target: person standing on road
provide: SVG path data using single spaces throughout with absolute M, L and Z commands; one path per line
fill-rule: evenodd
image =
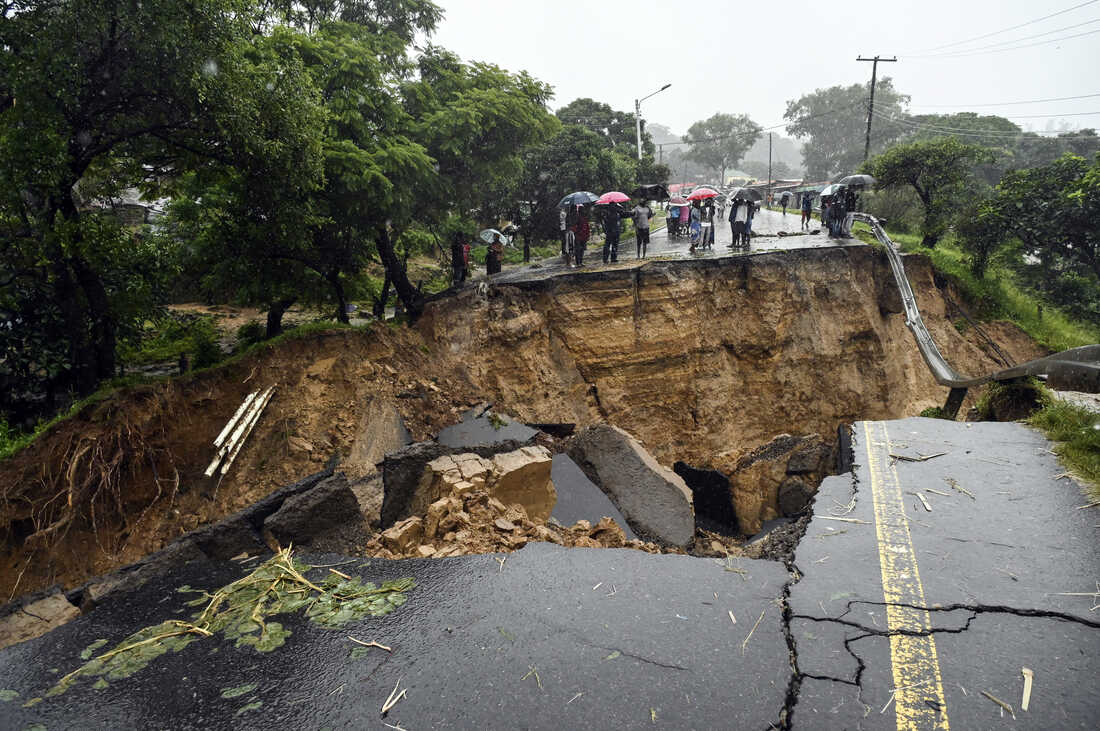
M 575 267 L 583 266 L 583 258 L 585 250 L 590 234 L 590 229 L 587 210 L 583 206 L 577 205 L 575 212 L 575 222 L 573 226 L 574 240 L 574 249 Z
M 809 230 L 812 219 L 812 196 L 807 193 L 803 193 L 801 199 L 801 226 L 802 230 Z
M 559 208 L 559 226 L 562 250 L 561 249 L 563 258 L 568 255 L 566 234 L 568 229 L 567 220 L 568 216 L 566 208 Z
M 845 238 L 852 238 L 851 230 L 854 222 L 854 213 L 857 209 L 858 201 L 858 195 L 854 189 L 848 188 L 843 193 L 844 206 L 846 213 L 841 234 Z
M 732 238 L 732 242 L 729 248 L 739 248 L 744 240 L 747 246 L 747 231 L 748 209 L 752 206 L 751 202 L 740 199 L 735 199 L 731 204 L 729 216 L 729 221 L 731 225 Z
M 667 231 L 669 238 L 674 238 L 678 236 L 679 216 L 679 206 L 671 204 L 669 203 L 666 221 L 667 227 Z
M 650 221 L 653 216 L 653 211 L 645 201 L 639 201 L 637 205 L 632 209 L 631 214 L 633 218 L 636 236 L 636 258 L 645 258 L 647 246 L 650 240 Z
M 496 274 L 501 272 L 503 252 L 503 244 L 500 233 L 493 233 L 493 242 L 489 245 L 486 260 L 486 269 L 488 275 Z
M 682 205 L 679 210 L 679 219 L 678 232 L 681 237 L 688 233 L 691 209 L 690 205 Z
M 617 263 L 618 249 L 620 240 L 621 226 L 620 219 L 627 214 L 619 203 L 612 203 L 602 207 L 601 215 L 605 236 L 603 251 L 603 263 Z
M 701 248 L 712 248 L 714 237 L 714 215 L 715 211 L 713 199 L 709 199 L 701 204 L 701 220 L 700 220 L 702 232 L 701 239 Z
M 785 191 L 780 197 L 781 201 L 782 209 L 782 215 L 786 215 L 787 211 L 787 207 L 789 196 Z

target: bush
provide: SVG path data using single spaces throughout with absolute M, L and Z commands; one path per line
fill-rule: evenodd
M 1013 421 L 1026 418 L 1041 407 L 1044 400 L 1042 388 L 1036 380 L 1031 378 L 1019 381 L 999 383 L 993 382 L 987 385 L 985 392 L 976 405 L 980 419 L 984 421 Z
M 241 351 L 265 339 L 266 331 L 265 325 L 257 321 L 251 321 L 238 328 L 236 333 L 237 343 L 237 350 Z
M 1029 423 L 1042 430 L 1049 439 L 1058 443 L 1055 450 L 1067 466 L 1080 476 L 1092 483 L 1091 490 L 1093 497 L 1100 498 L 1100 414 L 1055 398 L 1048 393 L 1044 393 L 1044 407 L 1030 418 Z
M 949 417 L 942 407 L 930 407 L 921 411 L 919 415 L 922 417 L 931 418 L 955 420 Z

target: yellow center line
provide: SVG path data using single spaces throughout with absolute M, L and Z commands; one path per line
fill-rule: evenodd
M 930 630 L 932 625 L 928 611 L 899 605 L 927 607 L 905 511 L 900 481 L 895 465 L 890 464 L 890 441 L 883 422 L 863 422 L 874 509 L 883 594 L 886 603 L 887 625 L 890 631 L 920 632 Z M 896 715 L 898 731 L 913 731 L 929 729 L 949 729 L 946 703 L 934 637 L 892 634 L 890 641 Z

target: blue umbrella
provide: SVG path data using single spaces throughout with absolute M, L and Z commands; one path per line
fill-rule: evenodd
M 557 206 L 562 208 L 574 205 L 588 205 L 593 203 L 599 199 L 599 196 L 587 191 L 578 191 L 565 196 Z

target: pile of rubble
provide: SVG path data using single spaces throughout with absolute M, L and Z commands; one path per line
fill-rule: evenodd
M 386 558 L 413 557 L 438 557 L 517 550 L 532 541 L 546 541 L 569 547 L 627 547 L 654 553 L 662 551 L 658 545 L 626 538 L 621 528 L 609 517 L 602 518 L 594 527 L 589 520 L 580 520 L 568 528 L 550 516 L 556 500 L 556 492 L 550 477 L 552 457 L 543 446 L 530 446 L 487 458 L 472 453 L 440 456 L 426 465 L 412 502 L 415 514 L 400 520 L 373 538 L 364 549 L 367 555 Z

